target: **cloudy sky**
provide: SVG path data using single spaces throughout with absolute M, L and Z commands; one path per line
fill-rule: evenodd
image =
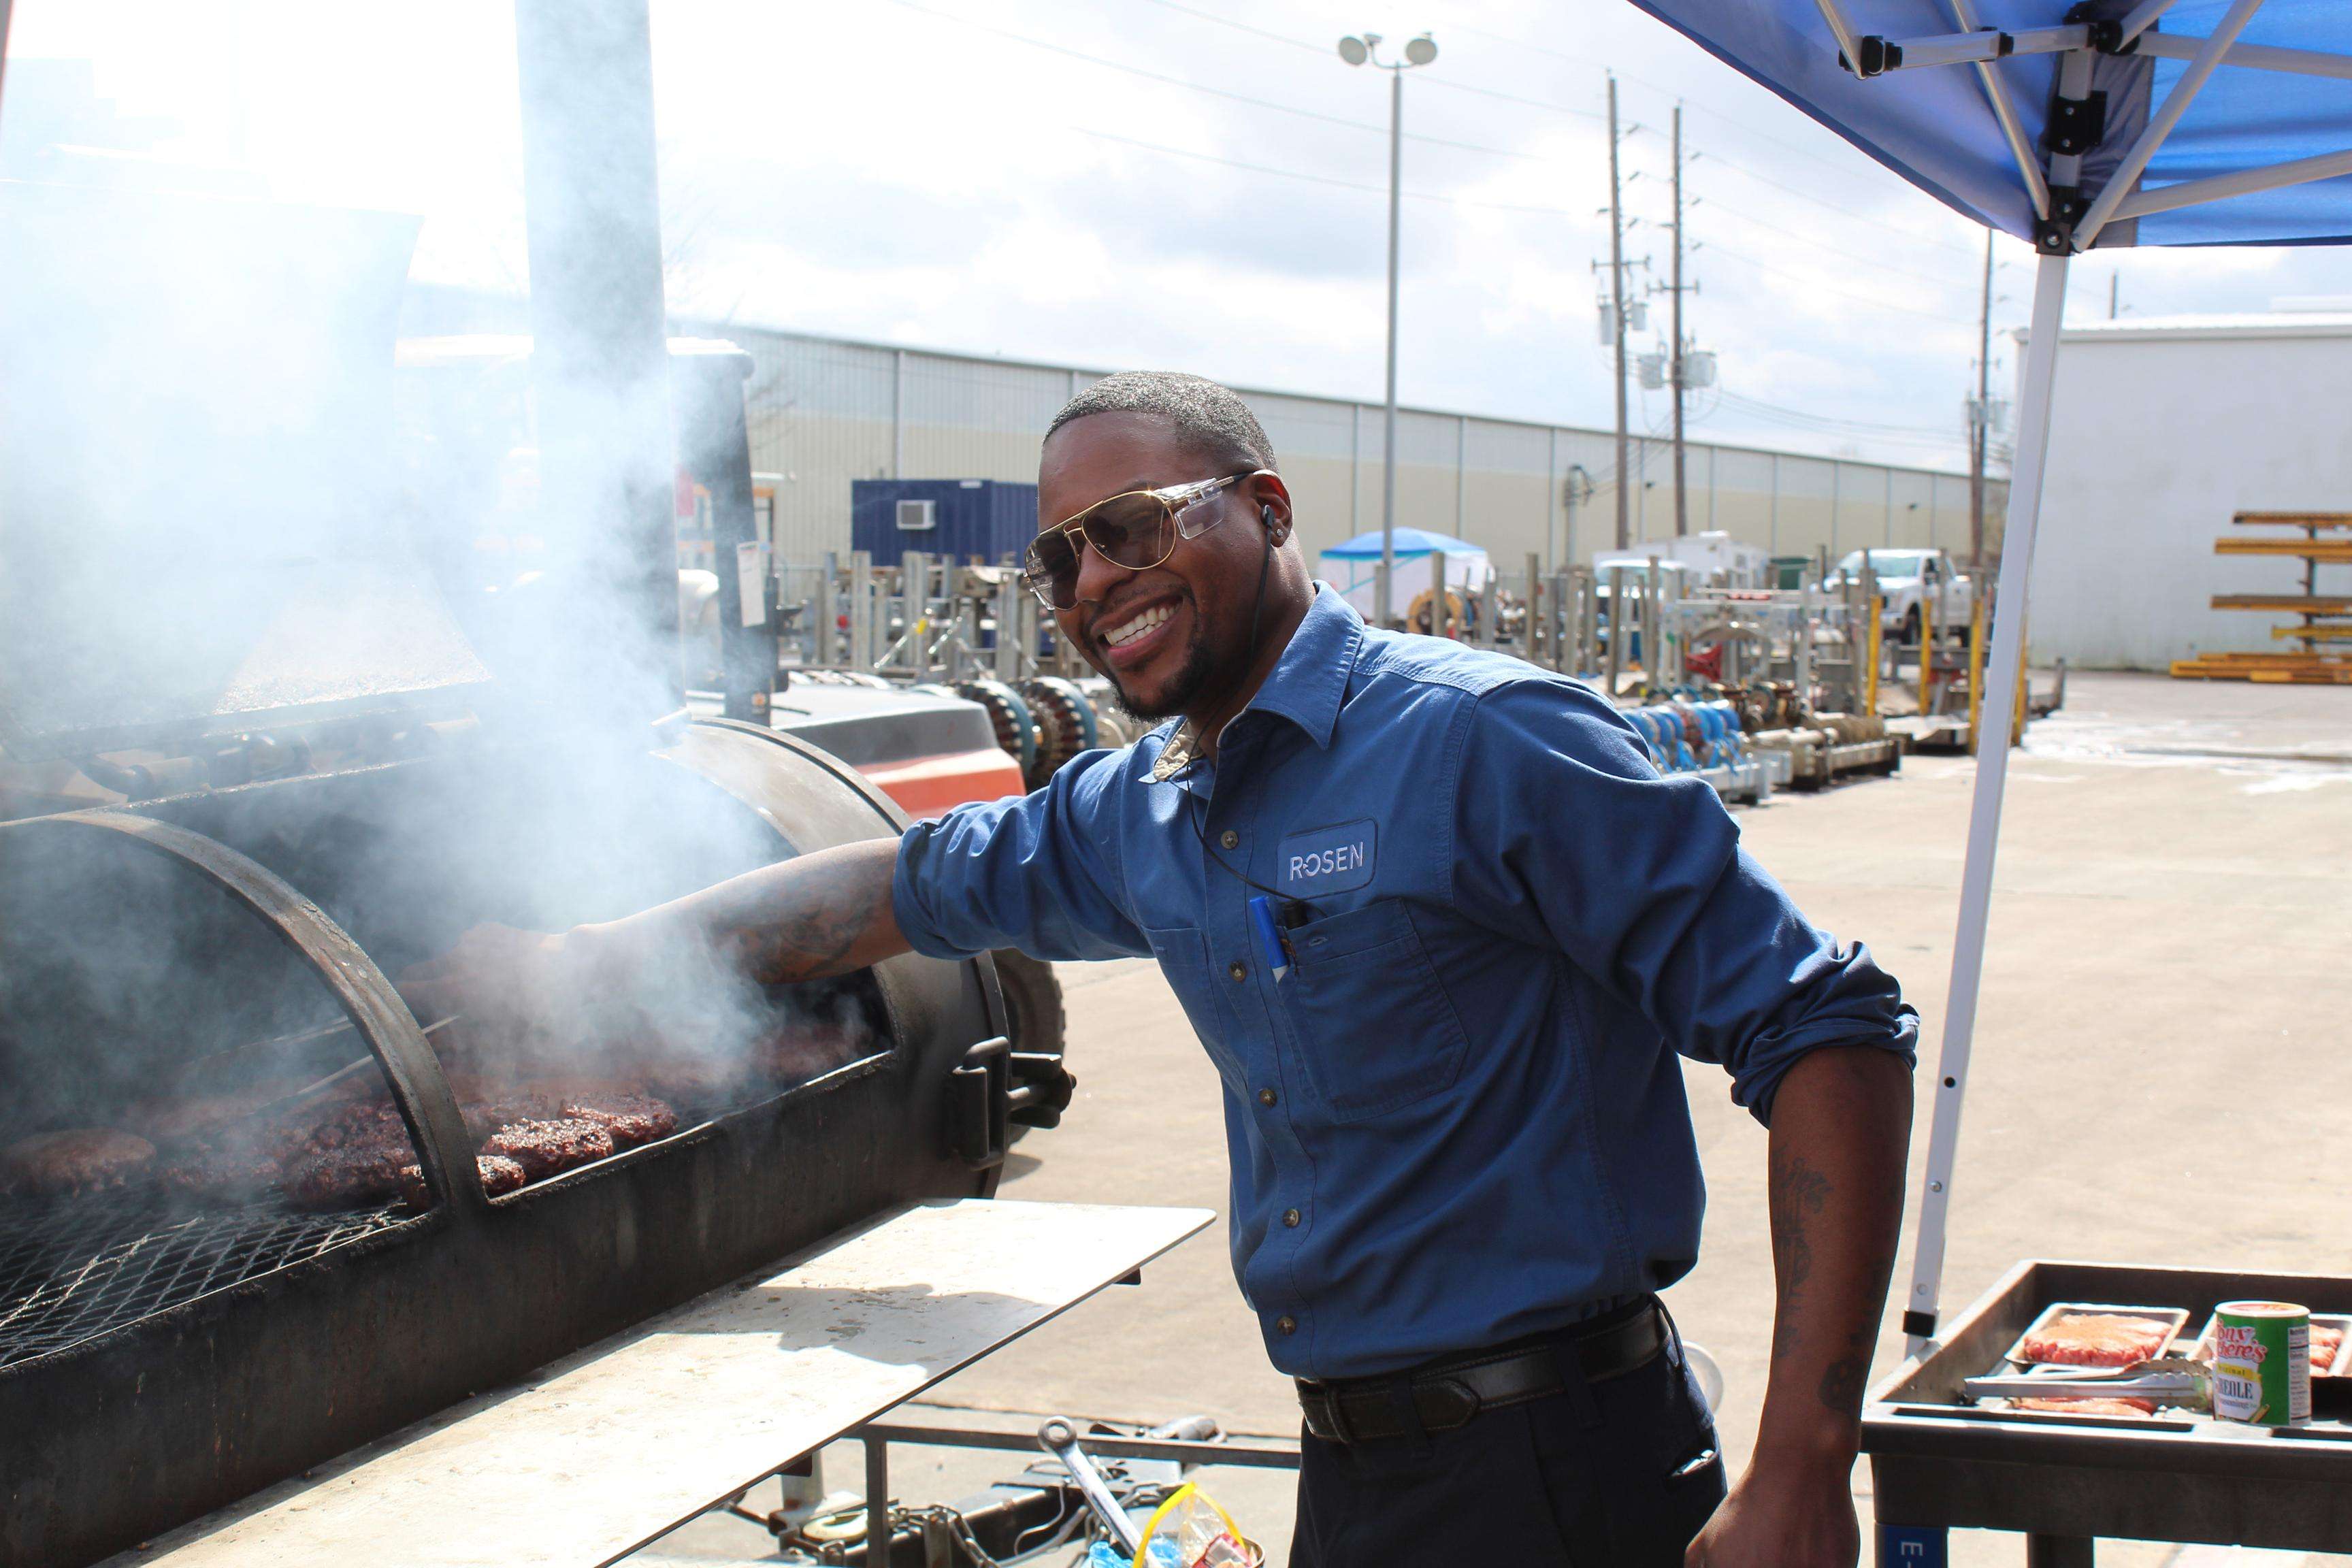
M 1721 390 L 1695 396 L 1696 434 L 1800 449 L 1958 466 L 1961 402 L 1972 381 L 1983 234 L 1620 0 L 653 0 L 657 106 L 673 308 L 754 324 L 1088 366 L 1177 365 L 1246 384 L 1378 400 L 1381 386 L 1387 80 L 1335 55 L 1341 33 L 1433 34 L 1441 58 L 1407 78 L 1401 396 L 1425 406 L 1601 426 L 1611 420 L 1610 363 L 1597 335 L 1595 262 L 1608 256 L 1606 75 L 1619 79 L 1636 280 L 1666 280 L 1671 113 L 1681 103 L 1688 153 L 1689 331 L 1719 356 Z M 166 121 L 158 155 L 247 170 L 270 194 L 423 214 L 415 277 L 513 289 L 525 279 L 511 16 L 494 0 L 16 0 L 11 56 L 92 61 L 97 90 L 121 115 Z M 2352 294 L 2352 259 L 2339 249 L 2099 253 L 2076 267 L 2075 314 L 2135 313 L 2264 310 L 2277 296 Z M 1996 328 L 2021 321 L 2032 276 L 2026 247 L 2004 237 L 1996 249 Z M 1634 417 L 1662 428 L 1667 403 L 1650 393 Z

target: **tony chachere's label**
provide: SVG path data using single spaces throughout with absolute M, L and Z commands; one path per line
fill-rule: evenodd
M 1280 889 L 1285 893 L 1304 900 L 1360 888 L 1371 882 L 1376 864 L 1376 825 L 1370 818 L 1293 834 L 1280 840 L 1277 865 Z

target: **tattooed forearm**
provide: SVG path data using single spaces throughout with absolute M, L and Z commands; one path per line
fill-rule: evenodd
M 798 896 L 793 904 L 777 911 L 772 923 L 743 933 L 747 968 L 764 983 L 792 983 L 828 977 L 856 966 L 848 963 L 884 913 L 855 877 L 822 872 L 793 889 Z
M 1796 1316 L 1790 1307 L 1803 1295 L 1813 1273 L 1813 1230 L 1832 1194 L 1830 1178 L 1809 1163 L 1800 1151 L 1772 1158 L 1769 1198 L 1778 1300 L 1772 1357 L 1777 1363 L 1787 1352 Z
M 740 972 L 763 984 L 785 984 L 826 978 L 869 965 L 908 950 L 891 907 L 897 842 L 887 839 L 842 847 L 761 868 L 660 908 L 597 929 L 596 949 L 613 967 L 625 969 L 689 952 L 723 953 Z
M 1842 1415 L 1853 1415 L 1859 1413 L 1869 1364 L 1867 1353 L 1845 1355 L 1832 1363 L 1823 1373 L 1817 1388 L 1817 1398 L 1825 1410 Z
M 1769 1210 L 1777 1286 L 1772 1361 L 1758 1448 L 1783 1442 L 1798 1451 L 1850 1457 L 1897 1237 L 1910 1109 L 1909 1077 L 1904 1063 L 1882 1051 L 1853 1048 L 1819 1051 L 1790 1071 L 1775 1101 L 1769 1162 Z

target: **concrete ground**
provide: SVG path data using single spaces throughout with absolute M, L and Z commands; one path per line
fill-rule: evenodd
M 2076 674 L 2061 713 L 2037 724 L 2012 765 L 1943 1300 L 1957 1311 L 2018 1258 L 2036 1256 L 2343 1272 L 2352 1223 L 2333 1175 L 2352 1123 L 2352 1061 L 2344 1020 L 2352 1014 L 2352 692 Z M 1112 1289 L 937 1390 L 930 1404 L 1034 1420 L 1048 1413 L 1146 1422 L 1205 1412 L 1236 1433 L 1295 1434 L 1296 1405 L 1268 1364 L 1213 1229 L 1150 1269 L 1139 1289 Z M 1013 1159 L 1005 1196 L 1226 1206 L 1218 1081 L 1153 967 L 1129 962 L 1064 969 L 1078 1100 L 1062 1130 L 1032 1136 Z M 1895 779 L 1776 799 L 1739 816 L 1746 843 L 1819 923 L 1868 943 L 1921 1010 L 1928 1065 L 1939 1042 L 1973 761 L 1918 756 Z M 1686 1072 L 1711 1193 L 1701 1264 L 1669 1297 L 1684 1331 L 1716 1355 L 1728 1381 L 1720 1417 L 1729 1456 L 1745 1460 L 1762 1386 L 1772 1300 L 1761 1130 L 1728 1103 L 1721 1074 L 1692 1066 Z M 1290 1523 L 1287 1476 L 1224 1471 L 1206 1480 L 1279 1563 Z M 949 1500 L 1025 1462 L 934 1452 L 903 1455 L 895 1489 L 908 1500 Z M 2120 1543 L 2101 1548 L 2102 1563 L 2191 1568 L 2300 1563 L 2299 1556 Z M 757 1528 L 720 1520 L 690 1527 L 659 1549 L 675 1559 L 755 1558 L 766 1549 Z M 1953 1560 L 1972 1565 L 2023 1563 L 2016 1537 L 1956 1536 Z M 827 1456 L 834 1485 L 860 1483 L 851 1449 Z M 1927 1094 L 1921 1094 L 1914 1166 L 1925 1158 Z M 1882 1372 L 1900 1349 L 1891 1326 L 1879 1346 Z M 1868 1521 L 1867 1466 L 1855 1483 Z

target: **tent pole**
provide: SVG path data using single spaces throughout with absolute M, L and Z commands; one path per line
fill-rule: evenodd
M 2121 46 L 2127 47 L 2151 26 L 2175 4 L 2175 0 L 2141 0 L 2123 20 L 2120 35 Z
M 1838 0 L 1816 0 L 1817 7 L 1829 26 L 1840 50 L 1848 63 L 1848 69 L 1860 71 L 1862 54 L 1857 35 L 1850 20 L 1843 13 Z
M 1979 64 L 1973 68 L 2028 191 L 2037 219 L 2047 220 L 2050 216 L 2048 185 L 2006 80 L 1990 65 Z M 1945 0 L 1957 24 L 1964 30 L 1974 31 L 1980 26 L 1972 0 Z
M 1927 1186 L 1921 1196 L 1914 1268 L 1903 1319 L 1910 1355 L 1918 1356 L 1934 1337 L 1946 1244 L 1950 1189 L 1981 976 L 1987 924 L 2013 716 L 2019 699 L 2030 574 L 2036 539 L 2069 258 L 2045 255 L 2039 263 L 2021 396 L 2019 438 L 2013 463 L 1995 609 L 1994 641 L 1979 734 L 1991 739 L 1979 747 L 1927 1165 Z
M 2230 197 L 2340 176 L 2352 172 L 2352 149 L 2271 166 L 2165 185 L 2126 197 L 2116 208 L 2116 217 L 2124 219 L 2226 199 Z

